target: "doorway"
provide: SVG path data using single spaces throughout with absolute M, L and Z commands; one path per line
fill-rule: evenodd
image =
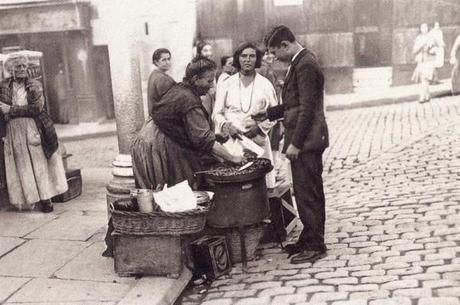
M 354 43 L 355 65 L 357 68 L 391 66 L 392 47 L 393 13 L 393 0 L 355 0 L 354 5 Z
M 111 79 L 110 66 L 109 55 L 107 46 L 103 45 L 104 46 L 94 46 L 93 49 L 94 60 L 93 62 L 95 67 L 94 71 L 95 75 L 95 79 L 98 79 L 98 84 L 95 89 L 96 91 L 96 96 L 98 103 L 104 109 L 101 109 L 101 113 L 104 113 L 106 118 L 111 119 L 115 118 L 113 95 L 112 84 Z

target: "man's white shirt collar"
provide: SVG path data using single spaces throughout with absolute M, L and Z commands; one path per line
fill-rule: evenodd
M 304 50 L 304 48 L 302 48 L 292 57 L 291 64 L 293 62 L 300 53 L 300 52 Z

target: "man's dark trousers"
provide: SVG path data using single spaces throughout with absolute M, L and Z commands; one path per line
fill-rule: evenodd
M 302 249 L 322 251 L 326 250 L 324 242 L 325 210 L 325 199 L 323 187 L 322 174 L 323 169 L 321 152 L 307 152 L 300 153 L 295 161 L 291 161 L 291 165 L 293 180 L 293 185 L 296 203 L 300 219 L 304 227 L 300 235 L 297 243 Z

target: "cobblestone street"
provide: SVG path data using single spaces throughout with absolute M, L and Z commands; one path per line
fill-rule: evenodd
M 248 273 L 241 272 L 241 264 L 235 265 L 230 276 L 214 281 L 210 287 L 200 286 L 189 289 L 177 304 L 189 305 L 298 304 L 321 305 L 460 305 L 460 118 L 457 98 L 447 97 L 422 105 L 413 103 L 328 113 L 332 144 L 326 156 L 325 186 L 327 207 L 326 237 L 329 250 L 326 258 L 313 264 L 291 265 L 286 255 L 275 244 L 267 244 L 260 251 L 258 260 L 249 262 Z M 299 228 L 289 238 L 296 238 Z
M 338 111 L 331 111 L 326 114 L 328 122 L 330 135 L 330 148 L 324 153 L 325 175 L 331 174 L 335 175 L 344 170 L 348 170 L 375 157 L 394 146 L 404 144 L 410 139 L 431 131 L 437 127 L 459 119 L 460 115 L 460 104 L 458 96 L 434 99 L 429 103 L 422 104 L 414 103 L 407 103 L 384 106 Z

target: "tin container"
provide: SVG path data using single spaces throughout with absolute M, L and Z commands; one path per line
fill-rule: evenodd
M 139 207 L 139 211 L 144 213 L 148 213 L 153 212 L 154 208 L 154 204 L 153 191 L 149 189 L 138 189 L 137 191 L 136 189 L 135 197 L 137 198 L 137 202 Z M 133 194 L 132 192 L 131 190 L 131 194 Z

